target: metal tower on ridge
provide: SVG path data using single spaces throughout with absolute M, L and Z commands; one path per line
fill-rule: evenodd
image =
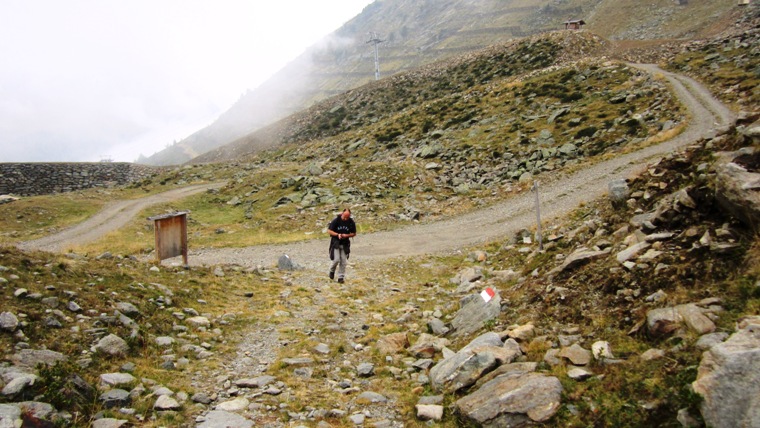
M 365 43 L 369 44 L 373 44 L 374 48 L 375 73 L 375 80 L 379 80 L 379 66 L 378 45 L 385 41 L 380 39 L 379 39 L 375 32 L 369 32 L 369 40 Z

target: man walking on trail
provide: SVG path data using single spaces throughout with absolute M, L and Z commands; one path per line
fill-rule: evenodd
M 351 213 L 350 209 L 346 208 L 336 218 L 332 220 L 328 227 L 328 233 L 331 237 L 329 252 L 330 258 L 332 262 L 329 274 L 329 279 L 334 279 L 336 267 L 338 268 L 338 282 L 343 284 L 344 280 L 346 267 L 350 252 L 350 238 L 356 236 L 356 226 L 354 221 L 351 217 Z

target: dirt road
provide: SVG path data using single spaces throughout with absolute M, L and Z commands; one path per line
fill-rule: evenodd
M 720 127 L 726 126 L 735 120 L 735 116 L 704 87 L 693 79 L 667 72 L 653 65 L 631 64 L 645 71 L 663 75 L 669 82 L 676 96 L 686 107 L 691 117 L 689 125 L 685 131 L 672 140 L 600 163 L 572 174 L 561 175 L 548 182 L 539 184 L 540 209 L 543 221 L 561 216 L 578 207 L 580 203 L 590 201 L 604 194 L 610 181 L 617 178 L 624 178 L 647 161 L 692 143 Z M 394 257 L 448 252 L 510 235 L 536 224 L 535 194 L 529 192 L 485 209 L 444 221 L 410 226 L 392 231 L 357 236 L 353 241 L 351 261 L 355 262 Z M 190 265 L 233 263 L 245 266 L 271 266 L 281 254 L 287 254 L 300 265 L 309 268 L 326 268 L 327 238 L 320 240 L 288 244 L 195 251 L 190 254 Z
M 590 201 L 604 194 L 610 180 L 624 177 L 654 158 L 689 144 L 735 121 L 735 116 L 699 83 L 687 77 L 667 72 L 653 65 L 631 64 L 647 72 L 661 75 L 668 80 L 676 96 L 690 113 L 690 123 L 685 131 L 672 140 L 602 162 L 572 174 L 561 174 L 547 182 L 540 182 L 539 194 L 542 219 L 547 220 L 566 214 L 583 202 Z M 449 252 L 513 234 L 522 229 L 536 224 L 535 193 L 529 192 L 493 206 L 452 219 L 425 224 L 413 225 L 392 231 L 357 236 L 352 246 L 351 262 L 357 262 L 404 256 Z M 307 268 L 324 269 L 327 262 L 327 239 L 322 239 L 288 244 L 206 250 L 190 250 L 189 261 L 191 265 L 237 264 L 243 266 L 272 266 L 282 254 L 287 254 L 298 264 Z M 94 239 L 121 226 L 133 215 L 148 205 L 189 195 L 204 190 L 210 186 L 193 186 L 135 201 L 126 201 L 110 207 L 86 222 L 59 234 L 19 245 L 20 247 L 61 251 L 69 240 L 75 239 L 81 242 Z M 177 262 L 170 260 L 163 263 Z
M 85 221 L 64 231 L 35 240 L 23 242 L 17 245 L 20 249 L 29 250 L 40 250 L 52 252 L 63 252 L 73 245 L 79 245 L 94 241 L 109 233 L 122 227 L 141 211 L 153 205 L 181 199 L 207 190 L 211 188 L 220 188 L 224 183 L 196 185 L 180 188 L 138 199 L 118 201 L 107 205 L 104 209 Z

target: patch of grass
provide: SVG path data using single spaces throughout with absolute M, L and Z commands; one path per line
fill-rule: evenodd
M 174 327 L 185 323 L 174 313 L 183 313 L 183 308 L 193 308 L 209 317 L 215 327 L 229 333 L 221 336 L 207 329 L 190 329 L 184 340 L 197 345 L 206 341 L 217 356 L 203 362 L 210 371 L 219 365 L 216 360 L 233 351 L 236 341 L 234 332 L 262 311 L 249 306 L 250 299 L 244 296 L 242 290 L 261 287 L 263 296 L 268 296 L 267 287 L 282 287 L 281 279 L 256 280 L 256 275 L 229 270 L 223 279 L 205 269 L 148 271 L 149 266 L 126 259 L 97 260 L 81 258 L 73 259 L 45 253 L 23 253 L 11 247 L 0 247 L 0 265 L 7 269 L 2 275 L 7 278 L 12 274 L 19 278 L 0 288 L 0 296 L 6 304 L 2 310 L 24 315 L 26 326 L 22 329 L 32 344 L 44 343 L 49 350 L 60 352 L 73 358 L 66 363 L 42 370 L 38 385 L 45 390 L 31 392 L 65 409 L 78 412 L 74 417 L 86 421 L 96 412 L 103 410 L 95 400 L 68 393 L 71 376 L 79 376 L 92 386 L 97 385 L 99 374 L 119 371 L 121 366 L 128 361 L 135 364 L 134 376 L 140 379 L 150 379 L 175 391 L 194 392 L 193 384 L 185 371 L 168 371 L 159 367 L 166 349 L 156 346 L 153 335 L 175 335 Z M 137 337 L 127 340 L 130 347 L 129 355 L 122 357 L 104 357 L 89 351 L 93 339 L 86 334 L 89 325 L 97 321 L 106 331 L 128 339 L 132 333 L 131 329 L 109 320 L 117 302 L 133 303 L 141 313 L 133 319 L 139 327 Z M 26 288 L 30 294 L 38 293 L 45 298 L 58 298 L 58 310 L 73 318 L 64 307 L 71 300 L 83 308 L 81 321 L 75 324 L 78 329 L 71 329 L 63 318 L 64 329 L 43 327 L 44 318 L 51 316 L 49 303 L 44 303 L 38 298 L 15 297 L 12 293 L 19 288 Z M 192 418 L 196 410 L 188 406 L 177 413 L 157 417 L 157 425 L 181 424 Z M 155 398 L 144 396 L 132 405 L 142 413 L 150 416 Z M 0 336 L 0 346 L 11 353 L 14 349 L 15 339 L 9 333 Z M 179 357 L 186 356 L 193 362 L 196 354 L 180 352 L 176 343 L 173 352 Z M 73 357 L 89 356 L 89 365 L 79 366 Z M 118 415 L 122 419 L 130 417 Z

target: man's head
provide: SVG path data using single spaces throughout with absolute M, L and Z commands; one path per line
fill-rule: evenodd
M 346 208 L 345 208 L 341 214 L 341 219 L 344 220 L 344 221 L 349 219 L 351 215 L 351 213 L 350 209 Z

